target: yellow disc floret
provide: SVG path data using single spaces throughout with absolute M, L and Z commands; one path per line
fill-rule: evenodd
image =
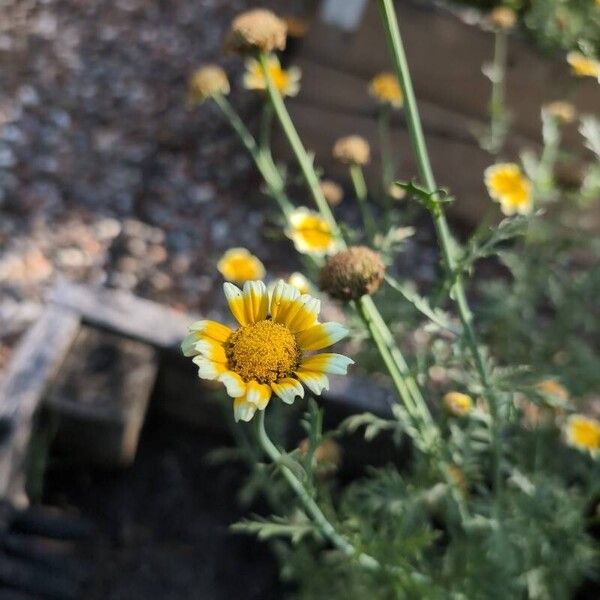
M 237 373 L 245 382 L 253 380 L 263 383 L 271 383 L 283 378 L 288 377 L 298 368 L 300 360 L 300 350 L 294 336 L 287 327 L 269 320 L 263 320 L 254 324 L 243 326 L 231 335 L 226 343 L 225 348 L 229 368 Z

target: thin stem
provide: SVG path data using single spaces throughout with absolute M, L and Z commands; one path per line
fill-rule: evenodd
M 378 131 L 381 152 L 383 196 L 385 200 L 384 205 L 386 226 L 390 227 L 390 216 L 392 208 L 392 198 L 390 194 L 390 187 L 393 183 L 395 178 L 395 167 L 392 152 L 390 129 L 391 113 L 392 109 L 390 105 L 386 104 L 380 110 L 377 117 Z
M 492 93 L 490 103 L 490 139 L 489 150 L 494 153 L 499 152 L 503 146 L 506 119 L 505 110 L 505 98 L 504 85 L 506 65 L 507 48 L 505 31 L 498 29 L 495 34 L 494 54 L 491 77 L 492 85 Z
M 290 215 L 293 210 L 293 206 L 285 192 L 285 183 L 279 171 L 273 162 L 268 150 L 262 149 L 258 146 L 254 138 L 237 113 L 225 97 L 219 93 L 213 96 L 214 102 L 222 112 L 231 126 L 238 135 L 246 149 L 253 159 L 267 186 L 270 195 L 275 199 L 286 218 Z
M 500 484 L 500 470 L 501 452 L 498 428 L 498 400 L 492 387 L 486 365 L 480 352 L 473 325 L 473 317 L 468 304 L 460 275 L 455 275 L 456 263 L 454 254 L 456 244 L 451 235 L 442 205 L 438 203 L 432 213 L 437 236 L 441 247 L 443 260 L 448 276 L 452 282 L 452 296 L 455 300 L 464 331 L 467 344 L 472 356 L 479 376 L 487 397 L 494 426 L 493 452 L 494 456 L 494 478 L 497 489 Z M 379 0 L 379 7 L 395 69 L 405 97 L 405 110 L 411 141 L 416 158 L 420 176 L 428 191 L 434 192 L 437 188 L 428 154 L 408 65 L 392 0 Z
M 377 229 L 375 220 L 368 204 L 368 198 L 367 187 L 362 168 L 360 165 L 351 165 L 349 169 L 351 178 L 357 198 L 362 220 L 369 240 L 373 241 L 375 237 Z
M 258 440 L 266 454 L 279 469 L 291 488 L 295 492 L 308 515 L 313 521 L 323 536 L 347 556 L 356 558 L 361 566 L 369 570 L 378 570 L 383 567 L 376 559 L 369 555 L 359 552 L 345 537 L 338 533 L 316 503 L 310 496 L 302 483 L 294 474 L 291 469 L 282 463 L 282 454 L 270 439 L 265 428 L 265 410 L 259 411 L 256 419 Z
M 331 228 L 334 235 L 342 239 L 338 225 L 321 189 L 318 178 L 314 170 L 312 161 L 305 149 L 287 110 L 280 94 L 274 83 L 268 67 L 268 59 L 266 53 L 260 51 L 258 58 L 263 70 L 267 86 L 267 93 L 275 113 L 295 155 L 309 189 L 320 212 Z

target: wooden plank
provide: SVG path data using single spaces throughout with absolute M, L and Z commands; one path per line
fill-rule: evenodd
M 483 63 L 492 60 L 494 37 L 492 33 L 467 23 L 451 11 L 428 3 L 396 2 L 397 10 L 417 98 L 421 102 L 442 106 L 452 113 L 487 120 L 487 109 L 490 96 L 490 82 L 481 72 Z M 507 87 L 507 104 L 514 117 L 514 129 L 526 137 L 540 139 L 540 106 L 546 102 L 566 97 L 577 105 L 580 112 L 595 112 L 600 104 L 600 90 L 593 78 L 577 80 L 571 76 L 563 55 L 552 56 L 544 55 L 520 34 L 516 33 L 510 36 L 508 48 Z M 376 72 L 390 68 L 391 64 L 376 4 L 369 2 L 361 24 L 355 32 L 349 33 L 316 19 L 300 50 L 299 57 L 358 78 L 364 82 L 361 90 L 351 94 L 340 88 L 335 93 L 339 96 L 346 94 L 346 107 L 361 102 L 368 106 L 367 83 Z M 565 141 L 570 145 L 582 146 L 576 128 L 572 127 L 565 130 Z M 330 85 L 326 79 L 321 81 L 321 93 L 327 96 Z M 304 71 L 305 81 L 311 77 L 310 72 Z
M 98 287 L 88 287 L 62 281 L 51 293 L 49 297 L 51 302 L 74 310 L 81 314 L 82 320 L 92 325 L 116 332 L 162 349 L 177 349 L 187 333 L 188 327 L 195 317 L 135 296 L 126 292 Z
M 55 449 L 72 459 L 110 466 L 125 466 L 131 464 L 134 460 L 142 427 L 158 369 L 157 352 L 152 346 L 111 333 L 84 326 L 80 330 L 66 359 L 45 400 L 45 404 L 58 416 L 58 429 L 54 443 Z
M 17 348 L 9 365 L 4 379 L 0 385 L 0 422 L 2 429 L 0 436 L 0 497 L 6 498 L 21 505 L 25 502 L 24 482 L 25 472 L 24 466 L 34 413 L 38 407 L 49 380 L 56 372 L 63 361 L 76 335 L 80 322 L 78 314 L 72 309 L 62 306 L 50 305 L 44 311 L 36 323 L 27 332 Z

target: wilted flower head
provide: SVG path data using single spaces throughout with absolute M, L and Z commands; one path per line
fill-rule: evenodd
M 217 94 L 227 95 L 230 91 L 230 85 L 227 75 L 223 69 L 217 65 L 206 65 L 196 70 L 190 78 L 188 88 L 188 98 L 191 103 L 200 103 Z
M 515 11 L 507 7 L 499 6 L 490 11 L 489 18 L 490 22 L 495 28 L 507 30 L 512 28 L 515 26 L 517 19 L 517 15 Z
M 566 440 L 569 445 L 580 450 L 595 453 L 600 449 L 600 422 L 596 419 L 579 414 L 575 414 L 568 418 L 564 431 Z
M 455 391 L 450 391 L 444 395 L 442 402 L 447 411 L 454 416 L 463 416 L 469 413 L 473 406 L 473 400 L 469 395 Z
M 368 164 L 370 160 L 370 148 L 369 144 L 363 137 L 356 135 L 353 135 L 341 138 L 336 141 L 333 147 L 332 153 L 334 158 L 341 163 L 347 165 L 358 165 L 362 166 Z
M 298 252 L 321 255 L 330 253 L 336 248 L 336 239 L 330 226 L 320 214 L 303 207 L 300 207 L 293 211 L 289 218 L 289 226 L 285 233 L 293 242 Z
M 269 75 L 275 86 L 282 96 L 295 96 L 298 92 L 300 88 L 299 84 L 301 76 L 300 70 L 296 67 L 291 67 L 287 70 L 282 68 L 277 56 L 273 55 L 268 57 L 268 65 Z M 251 90 L 267 90 L 267 83 L 264 71 L 259 61 L 253 58 L 247 60 L 243 83 L 245 88 Z
M 326 180 L 322 180 L 320 184 L 321 190 L 327 202 L 332 206 L 337 206 L 342 202 L 343 198 L 343 189 L 339 184 L 332 180 Z
M 245 248 L 231 248 L 225 252 L 217 264 L 217 269 L 226 280 L 238 283 L 243 283 L 251 280 L 262 279 L 265 274 L 265 269 L 262 262 Z
M 265 9 L 252 9 L 239 14 L 232 22 L 226 41 L 226 46 L 231 50 L 243 54 L 251 54 L 257 51 L 271 52 L 284 49 L 286 44 L 287 27 L 285 22 L 277 17 L 273 12 Z
M 485 170 L 484 177 L 485 183 L 489 194 L 492 199 L 500 203 L 502 212 L 507 216 L 517 214 L 527 214 L 531 212 L 533 206 L 532 189 L 531 183 L 525 176 L 518 165 L 513 163 L 501 163 L 490 166 Z
M 312 393 L 318 395 L 329 386 L 328 374 L 345 374 L 352 360 L 340 354 L 328 353 L 312 353 L 329 346 L 342 339 L 348 332 L 338 323 L 318 323 L 320 301 L 308 295 L 302 295 L 293 287 L 280 280 L 269 294 L 262 281 L 249 281 L 244 284 L 243 291 L 230 283 L 224 283 L 224 290 L 230 309 L 238 324 L 234 329 L 218 322 L 205 320 L 194 323 L 182 344 L 184 356 L 190 356 L 199 369 L 199 378 L 223 382 L 229 396 L 234 399 L 234 416 L 236 420 L 250 421 L 257 410 L 264 410 L 273 393 L 288 404 L 293 403 L 296 396 L 304 397 L 303 383 Z
M 401 108 L 403 104 L 403 94 L 397 77 L 394 73 L 383 72 L 376 75 L 371 81 L 369 85 L 369 94 L 373 97 L 380 103 L 387 104 L 395 108 Z
M 302 273 L 298 272 L 293 272 L 289 277 L 287 283 L 291 285 L 297 289 L 301 294 L 305 294 L 310 292 L 311 288 L 310 282 L 308 280 Z
M 576 110 L 572 103 L 564 101 L 555 101 L 544 105 L 543 110 L 558 121 L 564 124 L 567 124 L 573 122 L 576 116 Z
M 567 61 L 571 67 L 571 70 L 574 75 L 581 77 L 591 77 L 596 78 L 600 83 L 600 62 L 579 52 L 572 51 L 567 54 Z
M 372 295 L 378 290 L 384 278 L 385 267 L 378 253 L 365 246 L 353 246 L 330 257 L 322 268 L 319 277 L 319 287 L 334 298 L 345 301 L 356 300 L 367 294 Z

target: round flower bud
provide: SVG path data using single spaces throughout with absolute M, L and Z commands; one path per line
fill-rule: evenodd
M 329 258 L 321 270 L 319 277 L 319 284 L 320 288 L 334 298 L 347 301 L 356 300 L 367 294 L 372 295 L 378 290 L 384 278 L 385 267 L 379 255 L 369 248 L 362 246 L 355 246 L 340 252 Z
M 320 185 L 323 194 L 327 202 L 332 206 L 337 206 L 342 202 L 343 198 L 343 190 L 341 186 L 335 182 L 331 180 L 323 180 Z
M 363 137 L 356 135 L 351 135 L 337 140 L 334 145 L 332 153 L 334 158 L 341 163 L 347 165 L 358 165 L 363 166 L 370 162 L 370 148 L 369 144 Z
M 493 9 L 490 13 L 489 18 L 491 23 L 495 28 L 508 30 L 515 26 L 517 19 L 515 11 L 507 7 L 500 6 Z
M 263 9 L 252 9 L 239 14 L 232 22 L 226 41 L 227 48 L 241 54 L 251 54 L 257 51 L 271 52 L 284 49 L 286 44 L 287 28 L 286 23 L 269 10 Z
M 230 91 L 230 85 L 227 75 L 223 69 L 216 65 L 206 65 L 196 70 L 192 75 L 189 82 L 188 98 L 191 102 L 200 103 L 217 94 L 227 95 Z

